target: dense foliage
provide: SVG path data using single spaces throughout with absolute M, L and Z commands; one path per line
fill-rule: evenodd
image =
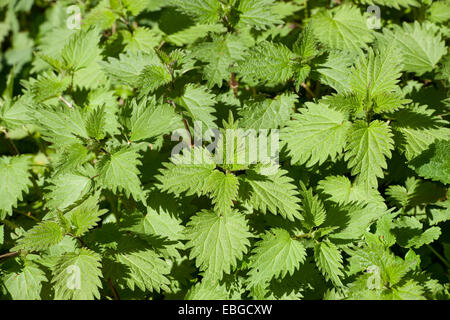
M 423 0 L 83 0 L 0 0 L 1 85 L 0 121 L 0 298 L 8 299 L 449 299 L 450 235 L 450 202 L 447 188 L 450 183 L 450 137 L 449 120 L 450 56 L 448 52 L 450 1 Z M 279 131 L 279 158 L 266 163 L 224 163 L 218 160 L 223 154 L 234 159 L 250 152 L 245 144 L 209 150 L 208 131 L 215 128 L 238 136 L 222 135 L 223 141 L 237 141 L 242 130 L 256 129 L 259 138 Z M 170 137 L 178 131 L 188 146 L 177 155 L 171 155 L 179 142 Z

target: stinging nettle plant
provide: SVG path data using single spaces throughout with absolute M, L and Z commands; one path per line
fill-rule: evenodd
M 450 8 L 449 0 L 316 0 L 122 0 L 50 1 L 17 0 L 0 2 L 1 84 L 0 119 L 0 299 L 329 299 L 449 299 L 450 207 L 447 188 L 450 183 L 450 140 L 449 117 L 450 56 L 448 52 Z M 279 137 L 268 161 L 235 162 L 261 153 L 271 138 Z M 380 28 L 371 28 L 369 6 L 380 8 Z M 217 132 L 215 149 L 208 148 L 214 139 L 210 133 Z

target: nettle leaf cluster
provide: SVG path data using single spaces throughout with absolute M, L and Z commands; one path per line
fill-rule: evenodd
M 450 140 L 449 117 L 450 56 L 448 52 L 450 1 L 408 0 L 277 1 L 273 0 L 127 0 L 48 1 L 16 0 L 0 2 L 1 83 L 0 124 L 0 297 L 4 299 L 449 299 L 450 237 L 448 187 L 450 183 Z M 279 132 L 280 149 L 279 160 L 268 174 L 267 163 L 238 164 L 219 160 L 223 154 L 234 159 L 247 152 L 244 145 L 210 151 L 207 139 L 199 144 L 196 139 L 215 127 L 224 133 L 231 129 Z M 381 13 L 379 28 L 370 28 L 367 6 L 378 5 Z M 186 145 L 182 152 L 171 155 L 180 140 L 174 141 L 172 134 L 178 131 Z

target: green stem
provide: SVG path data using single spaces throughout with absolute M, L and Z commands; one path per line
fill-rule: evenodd
M 307 20 L 309 16 L 308 13 L 308 0 L 305 0 L 305 9 L 304 7 L 305 13 L 305 20 Z
M 428 248 L 443 262 L 446 266 L 446 267 L 450 269 L 450 263 L 441 255 L 434 249 L 431 245 L 427 244 Z

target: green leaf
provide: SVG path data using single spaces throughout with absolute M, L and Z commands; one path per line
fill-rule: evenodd
M 220 171 L 216 170 L 210 175 L 207 187 L 207 191 L 211 193 L 215 207 L 215 211 L 220 214 L 227 211 L 233 206 L 233 202 L 237 199 L 239 184 L 239 180 L 234 174 L 230 173 L 224 173 Z
M 17 206 L 18 201 L 23 199 L 22 193 L 28 192 L 28 189 L 31 184 L 30 175 L 29 171 L 31 167 L 30 158 L 27 156 L 20 156 L 12 157 L 4 156 L 0 158 L 0 178 L 2 182 L 0 185 L 0 194 L 2 195 L 0 198 L 0 211 L 6 212 L 8 214 L 12 214 L 12 208 Z M 1 213 L 0 216 L 4 216 Z
M 100 295 L 99 288 L 102 288 L 102 284 L 100 278 L 102 277 L 101 266 L 101 257 L 96 253 L 88 249 L 82 248 L 75 252 L 65 253 L 59 258 L 57 263 L 52 272 L 52 281 L 55 291 L 55 300 L 92 300 L 95 298 L 100 299 Z
M 225 285 L 222 285 L 218 282 L 214 281 L 214 279 L 207 278 L 203 278 L 202 281 L 196 284 L 190 288 L 185 297 L 186 300 L 226 300 L 228 297 L 228 291 Z
M 37 81 L 32 85 L 31 91 L 35 100 L 38 102 L 42 102 L 52 98 L 59 97 L 70 85 L 70 78 L 66 77 L 59 77 L 53 73 L 48 73 L 37 77 Z
M 100 52 L 98 45 L 100 39 L 100 35 L 98 33 L 95 29 L 91 29 L 86 31 L 80 31 L 76 33 L 71 36 L 68 43 L 64 47 L 61 54 L 63 61 L 64 59 L 65 66 L 64 67 L 69 70 L 76 71 L 88 67 L 92 61 L 96 59 Z
M 243 39 L 240 36 L 228 34 L 224 36 L 212 36 L 212 42 L 205 42 L 196 46 L 193 56 L 203 62 L 207 63 L 203 70 L 204 77 L 208 82 L 208 86 L 211 88 L 216 85 L 221 88 L 224 80 L 229 81 L 231 77 L 231 66 L 234 62 L 242 60 L 247 46 Z
M 196 147 L 192 149 L 183 149 L 183 152 L 172 157 L 170 163 L 164 163 L 164 169 L 160 170 L 160 175 L 156 176 L 160 183 L 158 186 L 162 191 L 167 191 L 178 195 L 184 192 L 188 195 L 196 194 L 199 195 L 206 194 L 208 191 L 207 184 L 216 166 L 211 156 L 207 150 Z
M 355 61 L 354 55 L 348 52 L 334 50 L 329 53 L 326 61 L 322 63 L 318 64 L 316 71 L 318 75 L 320 82 L 329 86 L 335 89 L 339 93 L 348 91 L 351 89 L 350 86 L 349 76 L 351 71 L 350 67 Z
M 401 110 L 395 113 L 393 117 L 397 121 L 393 122 L 393 127 L 400 148 L 404 153 L 408 161 L 409 161 L 418 156 L 432 145 L 437 139 L 442 140 L 450 139 L 450 130 L 448 127 L 448 122 L 438 115 L 433 114 L 433 110 L 427 108 L 426 106 L 412 105 L 410 108 Z
M 348 142 L 346 149 L 345 160 L 348 161 L 348 167 L 352 169 L 352 175 L 357 175 L 356 183 L 360 184 L 367 190 L 378 187 L 377 177 L 383 177 L 383 169 L 387 169 L 386 157 L 390 158 L 393 147 L 392 133 L 387 123 L 376 120 L 369 125 L 362 121 L 358 121 L 353 124 L 348 136 Z
M 305 164 L 309 167 L 318 163 L 322 164 L 328 159 L 334 160 L 343 150 L 351 124 L 346 118 L 345 114 L 330 108 L 326 105 L 307 102 L 306 107 L 300 110 L 301 113 L 297 113 L 293 115 L 293 120 L 289 121 L 286 127 L 281 130 L 280 138 L 287 146 L 288 151 L 291 158 L 291 163 Z
M 241 260 L 247 251 L 247 247 L 250 245 L 249 238 L 252 237 L 244 215 L 234 211 L 226 211 L 220 216 L 214 212 L 202 211 L 191 218 L 187 225 L 186 236 L 188 240 L 187 247 L 191 249 L 190 258 L 196 258 L 196 264 L 201 270 L 214 277 L 220 279 L 223 277 L 223 273 L 229 273 L 237 266 L 237 261 Z
M 331 10 L 323 10 L 312 17 L 312 28 L 314 33 L 318 40 L 327 46 L 332 49 L 355 51 L 361 48 L 366 48 L 368 43 L 369 43 L 374 39 L 366 24 L 366 20 L 358 8 L 354 6 L 344 5 Z
M 189 27 L 180 31 L 170 34 L 167 38 L 168 42 L 172 43 L 178 46 L 181 46 L 185 44 L 189 44 L 193 43 L 198 39 L 205 37 L 210 32 L 221 33 L 226 31 L 225 27 L 221 24 L 198 24 Z M 212 59 L 216 61 L 222 59 L 219 57 L 210 57 L 207 59 Z M 197 52 L 193 53 L 196 54 Z
M 421 154 L 409 162 L 414 168 L 419 175 L 425 178 L 434 180 L 435 181 L 440 181 L 445 184 L 450 184 L 450 159 L 448 155 L 450 154 L 450 141 L 446 140 L 438 140 Z
M 105 108 L 103 104 L 102 106 L 94 109 L 87 115 L 86 120 L 86 130 L 89 136 L 89 137 L 93 138 L 97 140 L 102 140 L 105 136 L 105 131 L 106 117 Z
M 130 141 L 138 141 L 156 137 L 164 134 L 168 134 L 179 128 L 183 128 L 182 119 L 175 111 L 173 107 L 167 104 L 158 104 L 152 100 L 143 99 L 140 103 L 132 102 L 133 109 L 130 121 L 130 130 L 131 132 Z
M 418 283 L 412 280 L 408 280 L 403 286 L 397 287 L 394 290 L 393 298 L 397 300 L 425 300 L 423 287 Z
M 278 16 L 274 11 L 275 0 L 242 0 L 238 2 L 237 10 L 239 13 L 239 24 L 243 24 L 252 26 L 258 30 L 265 29 L 274 25 L 282 23 Z
M 350 80 L 350 85 L 354 93 L 363 98 L 376 99 L 374 108 L 376 113 L 387 108 L 393 103 L 382 96 L 388 94 L 393 95 L 398 89 L 398 84 L 401 73 L 401 62 L 398 51 L 392 46 L 384 48 L 384 50 L 374 52 L 371 48 L 366 56 L 361 54 L 359 59 L 352 69 Z
M 326 216 L 326 212 L 324 206 L 322 202 L 317 195 L 313 195 L 312 189 L 306 189 L 304 186 L 300 192 L 302 199 L 302 203 L 304 214 L 305 221 L 304 222 L 305 226 L 312 230 L 313 227 L 317 227 L 324 223 Z
M 142 71 L 140 75 L 140 82 L 142 86 L 142 92 L 145 94 L 152 93 L 157 89 L 171 82 L 172 80 L 172 76 L 167 67 L 162 65 L 147 65 Z
M 317 244 L 314 248 L 315 252 L 314 256 L 318 267 L 327 280 L 331 280 L 336 286 L 343 286 L 340 278 L 344 276 L 342 269 L 343 269 L 342 258 L 341 252 L 339 250 L 335 245 L 328 240 L 326 240 Z
M 257 130 L 262 129 L 276 129 L 283 126 L 289 119 L 294 110 L 296 101 L 298 100 L 296 95 L 283 93 L 274 99 L 258 99 L 250 102 L 242 109 L 238 112 L 241 118 L 239 122 L 240 127 L 248 129 L 253 129 Z
M 56 176 L 56 178 L 52 180 L 53 185 L 49 187 L 49 191 L 46 195 L 47 201 L 47 205 L 49 208 L 56 209 L 62 211 L 67 208 L 86 195 L 91 191 L 92 185 L 92 181 L 90 178 L 80 174 L 74 174 L 71 173 L 67 174 L 63 174 Z
M 23 268 L 18 273 L 14 272 L 5 275 L 3 279 L 4 284 L 6 288 L 11 296 L 13 300 L 41 300 L 42 283 L 47 281 L 44 271 L 38 268 L 36 264 L 28 262 L 27 261 Z
M 442 0 L 444 1 L 437 1 L 433 2 L 429 8 L 427 10 L 427 15 L 429 20 L 436 23 L 443 23 L 449 20 L 450 18 L 450 13 L 449 2 L 446 0 Z
M 236 69 L 243 81 L 251 85 L 265 84 L 267 86 L 272 87 L 289 80 L 293 75 L 293 69 L 292 69 L 294 54 L 286 47 L 282 44 L 266 41 L 262 41 L 256 46 L 250 49 L 248 55 L 241 61 L 236 63 Z
M 28 95 L 23 95 L 14 101 L 10 101 L 0 102 L 0 124 L 8 128 L 13 129 L 21 126 L 28 123 L 31 119 L 29 115 L 28 105 L 31 103 L 31 95 L 27 94 Z
M 402 27 L 397 25 L 393 26 L 393 30 L 383 29 L 383 41 L 394 44 L 400 49 L 400 53 L 403 57 L 403 71 L 412 72 L 419 76 L 434 69 L 441 58 L 447 54 L 447 49 L 444 41 L 440 33 L 435 26 L 429 23 L 421 24 L 415 20 L 414 24 L 403 23 Z
M 98 163 L 97 169 L 99 173 L 98 180 L 104 188 L 110 189 L 112 192 L 124 191 L 128 198 L 131 194 L 136 200 L 144 201 L 144 195 L 141 187 L 141 183 L 138 176 L 140 172 L 136 167 L 142 163 L 138 159 L 140 156 L 137 149 L 132 147 L 124 147 L 122 148 L 107 154 L 102 157 Z
M 419 7 L 420 5 L 418 1 L 416 0 L 357 0 L 361 3 L 368 4 L 374 4 L 391 7 L 398 9 L 402 9 L 400 8 L 403 7 L 407 8 L 412 6 L 413 7 Z
M 265 233 L 260 241 L 256 243 L 256 246 L 252 253 L 250 266 L 251 268 L 249 273 L 248 284 L 252 286 L 269 281 L 273 278 L 284 277 L 288 274 L 293 274 L 295 270 L 299 269 L 301 264 L 305 261 L 306 255 L 306 250 L 302 243 L 297 240 L 292 239 L 289 233 L 285 230 L 277 228 Z
M 184 244 L 179 240 L 184 240 L 185 236 L 184 232 L 185 228 L 180 219 L 161 208 L 158 210 L 148 207 L 146 216 L 139 216 L 139 218 L 134 225 L 126 229 L 136 234 L 144 240 L 149 240 L 150 243 L 154 243 L 155 237 L 161 240 L 162 246 L 158 247 L 158 251 L 165 256 L 167 255 L 171 257 L 181 258 L 180 252 L 185 248 Z
M 348 178 L 344 176 L 329 176 L 319 182 L 319 189 L 320 189 L 329 196 L 331 200 L 339 204 L 347 204 L 356 202 L 361 204 L 376 203 L 383 203 L 384 199 L 377 190 L 373 189 L 366 189 L 363 185 L 357 184 L 352 184 Z
M 296 186 L 292 183 L 293 179 L 287 176 L 287 171 L 285 170 L 279 169 L 276 174 L 269 176 L 263 176 L 255 174 L 250 174 L 243 179 L 250 187 L 250 195 L 248 196 L 248 201 L 256 210 L 260 210 L 264 213 L 270 212 L 274 214 L 279 214 L 283 217 L 292 221 L 296 218 L 302 220 L 303 218 L 300 213 L 301 208 L 299 204 L 300 200 L 297 196 L 299 194 Z
M 63 232 L 59 224 L 53 221 L 44 221 L 46 222 L 41 222 L 25 233 L 23 237 L 19 239 L 16 246 L 14 249 L 15 250 L 40 251 L 48 248 L 53 245 L 58 244 L 62 240 L 63 236 Z
M 108 58 L 108 62 L 100 61 L 98 63 L 104 71 L 113 81 L 113 82 L 121 85 L 125 84 L 134 87 L 138 87 L 142 85 L 141 79 L 141 75 L 146 66 L 152 65 L 160 65 L 161 63 L 155 53 L 149 54 L 139 52 L 141 53 L 135 53 L 119 54 L 119 59 L 111 57 Z
M 43 106 L 33 111 L 33 117 L 36 122 L 40 124 L 41 132 L 45 139 L 59 147 L 67 146 L 71 144 L 80 143 L 84 142 L 85 139 L 89 139 L 89 135 L 86 128 L 86 123 L 83 112 L 80 108 L 69 108 L 65 105 L 61 105 L 56 107 L 50 106 Z
M 211 114 L 215 112 L 215 109 L 213 107 L 216 103 L 214 99 L 215 95 L 210 92 L 206 87 L 202 86 L 196 86 L 190 83 L 186 87 L 184 93 L 176 102 L 183 107 L 185 111 L 184 113 L 190 117 L 194 121 L 201 121 L 206 128 L 216 128 L 214 122 L 217 118 Z
M 98 196 L 91 196 L 81 204 L 72 210 L 67 214 L 69 220 L 72 225 L 74 236 L 81 236 L 85 234 L 90 229 L 97 225 L 100 219 L 100 216 L 106 213 L 108 211 L 105 209 L 99 209 L 98 203 Z
M 217 0 L 194 0 L 190 1 L 178 0 L 169 0 L 169 4 L 175 6 L 180 11 L 190 16 L 200 23 L 216 23 L 219 19 L 219 8 L 221 8 L 221 3 Z
M 170 283 L 167 277 L 170 271 L 169 264 L 158 256 L 153 250 L 140 250 L 139 251 L 124 253 L 118 253 L 116 256 L 117 261 L 123 264 L 127 267 L 128 271 L 124 276 L 124 279 L 130 289 L 134 291 L 136 286 L 143 291 L 154 291 L 159 292 L 162 290 L 168 290 L 168 286 Z

